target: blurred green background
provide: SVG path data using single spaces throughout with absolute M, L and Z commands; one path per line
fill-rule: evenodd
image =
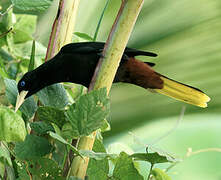
M 156 93 L 152 93 L 136 86 L 125 84 L 114 84 L 110 93 L 111 99 L 111 115 L 110 120 L 112 130 L 104 134 L 104 142 L 111 152 L 123 150 L 127 151 L 144 152 L 147 144 L 171 153 L 184 160 L 168 171 L 168 173 L 173 179 L 180 180 L 192 179 L 197 180 L 207 180 L 205 179 L 217 180 L 221 179 L 221 152 L 210 151 L 186 157 L 187 149 L 191 147 L 193 151 L 210 148 L 218 148 L 217 150 L 221 151 L 220 135 L 221 123 L 221 77 L 221 0 L 146 0 L 139 16 L 133 32 L 127 46 L 154 52 L 158 54 L 158 58 L 139 57 L 140 60 L 154 62 L 157 64 L 154 68 L 159 72 L 173 79 L 198 88 L 202 90 L 211 97 L 208 107 L 204 109 L 185 104 Z M 105 4 L 106 0 L 81 0 L 79 10 L 76 27 L 76 31 L 86 33 L 93 36 L 100 16 Z M 39 15 L 35 38 L 46 46 L 51 29 L 54 16 L 56 16 L 56 1 L 44 15 Z M 98 36 L 98 41 L 105 41 L 116 15 L 121 2 L 120 0 L 110 0 L 110 2 L 104 16 Z M 147 176 L 149 165 L 141 162 L 140 166 L 142 174 Z M 186 109 L 183 117 L 176 127 L 183 105 Z M 158 139 L 168 133 L 173 128 L 171 133 L 158 141 Z M 168 163 L 160 166 L 162 168 L 168 168 Z M 7 0 L 3 0 L 3 5 Z M 77 36 L 72 39 L 76 40 Z

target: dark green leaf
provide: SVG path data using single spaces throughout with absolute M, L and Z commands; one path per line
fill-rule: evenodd
M 93 131 L 101 127 L 103 123 L 103 121 L 109 114 L 110 110 L 109 103 L 110 103 L 106 93 L 106 89 L 103 88 L 89 93 L 80 97 L 76 102 L 76 103 L 70 106 L 66 114 L 67 118 L 67 120 L 71 123 L 73 131 L 77 137 L 91 134 Z
M 16 82 L 15 80 L 5 78 L 4 80 L 6 88 L 6 94 L 7 98 L 12 105 L 15 106 L 18 93 Z M 35 112 L 37 108 L 37 103 L 35 102 L 33 97 L 28 97 L 30 98 L 27 98 L 20 108 L 21 112 L 22 112 L 29 118 L 31 118 Z
M 154 177 L 151 179 L 156 180 L 171 180 L 171 177 L 170 177 L 166 174 L 167 173 L 162 170 L 158 168 L 156 168 L 152 170 L 151 173 L 151 175 Z
M 52 147 L 47 139 L 34 135 L 27 135 L 24 142 L 16 143 L 15 150 L 16 155 L 19 159 L 26 160 L 32 160 L 32 159 L 41 157 L 51 152 L 52 151 Z
M 23 11 L 29 11 L 40 12 L 44 11 L 51 5 L 52 1 L 53 0 L 39 0 L 41 1 L 37 0 L 11 0 L 14 6 L 15 7 Z
M 91 41 L 94 39 L 88 35 L 89 34 L 79 32 L 75 32 L 74 34 L 79 37 L 85 40 Z
M 109 166 L 108 159 L 106 158 L 102 159 L 98 159 L 97 160 L 98 156 L 93 159 L 94 158 L 90 158 L 89 163 L 87 170 L 87 175 L 88 175 L 90 180 L 95 180 L 99 179 L 100 180 L 104 180 L 108 179 Z M 97 153 L 106 153 L 106 151 L 102 142 L 96 139 L 95 138 L 95 142 L 93 147 L 93 151 Z
M 49 86 L 43 89 L 37 93 L 37 95 L 42 104 L 46 106 L 57 107 L 55 108 L 63 109 L 68 103 L 68 97 L 64 88 L 63 85 L 59 84 L 55 84 L 50 86 Z
M 34 69 L 35 57 L 35 40 L 33 40 L 32 48 L 30 60 L 29 64 L 28 71 L 32 71 Z
M 127 180 L 143 180 L 144 178 L 140 175 L 138 171 L 135 167 L 131 157 L 126 154 L 125 152 L 121 152 L 118 159 L 117 160 L 113 173 L 113 177 L 114 179 Z
M 52 107 L 47 106 L 43 107 L 39 107 L 37 110 L 37 116 L 39 120 L 47 122 L 54 123 L 60 127 L 60 128 L 64 125 L 65 121 L 65 114 L 63 110 L 59 110 L 59 109 Z
M 74 153 L 81 156 L 78 150 L 64 139 L 59 135 L 55 133 L 51 132 L 49 132 L 49 135 L 53 138 L 66 145 L 68 145 L 68 147 L 70 147 Z
M 24 140 L 26 135 L 26 131 L 25 124 L 22 118 L 17 114 L 13 111 L 6 107 L 0 107 L 0 140 L 3 141 L 9 142 L 16 141 L 22 141 Z
M 54 129 L 52 125 L 44 122 L 40 122 L 41 121 L 37 122 L 34 122 L 30 123 L 30 126 L 33 131 L 34 129 L 34 132 L 40 135 L 48 134 L 46 133 L 49 131 L 54 131 Z
M 30 173 L 32 173 L 34 177 L 33 179 L 50 180 L 50 179 L 61 180 L 65 180 L 64 176 L 63 178 L 62 175 L 62 171 L 61 169 L 56 162 L 50 159 L 43 158 L 39 158 L 41 159 L 35 160 L 31 165 L 30 163 L 29 169 Z M 39 168 L 40 167 L 42 168 Z
M 64 138 L 71 139 L 77 138 L 76 134 L 73 130 L 71 125 L 68 121 L 68 123 L 65 123 L 62 128 L 62 135 Z
M 151 163 L 151 164 L 164 163 L 170 162 L 174 162 L 179 161 L 170 155 L 164 153 L 164 154 L 158 152 L 150 153 L 146 152 L 148 153 L 135 153 L 130 156 L 136 160 L 147 161 Z

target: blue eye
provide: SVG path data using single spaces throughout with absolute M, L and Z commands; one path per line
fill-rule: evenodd
M 23 88 L 25 85 L 25 81 L 21 81 L 20 84 Z

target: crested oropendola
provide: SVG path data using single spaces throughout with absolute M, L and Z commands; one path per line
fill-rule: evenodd
M 84 42 L 80 43 L 73 43 L 63 46 L 58 54 L 51 59 L 32 71 L 26 73 L 17 84 L 19 93 L 16 104 L 16 111 L 23 102 L 25 98 L 29 97 L 43 88 L 52 84 L 62 82 L 70 82 L 80 84 L 88 88 L 95 69 L 102 52 L 104 45 L 102 42 Z M 121 61 L 114 79 L 114 83 L 119 82 L 130 83 L 148 89 L 152 89 L 157 92 L 171 97 L 181 101 L 201 107 L 207 107 L 207 103 L 210 99 L 208 96 L 198 89 L 170 79 L 154 71 L 151 67 L 155 65 L 154 63 L 144 62 L 135 59 L 136 56 L 151 56 L 153 57 L 157 56 L 155 53 L 147 52 L 129 48 L 126 48 L 122 57 Z

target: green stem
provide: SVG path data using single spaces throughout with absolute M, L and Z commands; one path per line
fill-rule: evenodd
M 150 180 L 151 172 L 154 166 L 154 164 L 151 164 L 150 170 L 148 175 L 147 180 Z
M 103 57 L 101 57 L 97 66 L 89 88 L 89 91 L 100 88 L 104 87 L 108 88 L 107 89 L 108 94 L 118 67 L 125 48 L 139 13 L 143 4 L 143 0 L 123 0 L 119 11 L 116 19 L 113 25 L 107 41 L 104 48 L 103 53 Z M 75 157 L 73 161 L 69 172 L 69 176 L 73 176 L 84 180 L 86 174 L 89 158 L 86 157 L 83 159 L 79 157 Z M 96 131 L 89 136 L 86 136 L 79 139 L 78 146 L 78 150 L 92 150 L 96 135 Z

